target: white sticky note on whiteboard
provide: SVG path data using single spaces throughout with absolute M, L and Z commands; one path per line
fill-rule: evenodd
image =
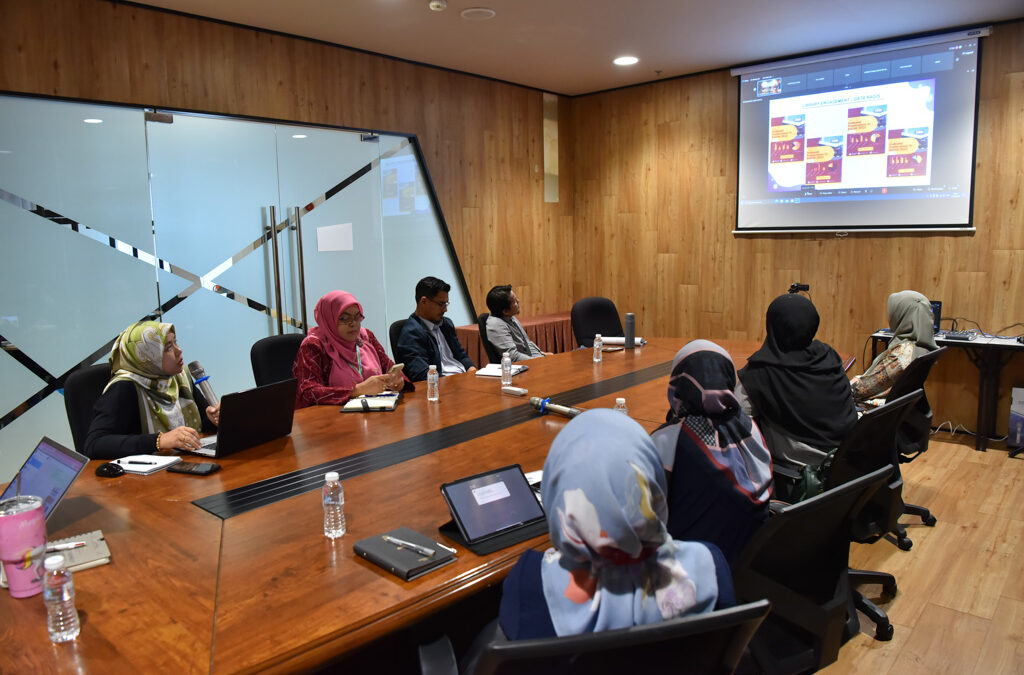
M 341 224 L 331 225 L 317 228 L 317 248 L 319 252 L 332 251 L 353 251 L 353 236 L 352 223 L 343 223 Z

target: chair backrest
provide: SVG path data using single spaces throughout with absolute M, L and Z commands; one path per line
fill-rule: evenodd
M 293 333 L 266 337 L 259 340 L 252 345 L 250 352 L 250 359 L 256 386 L 261 386 L 293 378 L 292 370 L 294 362 L 300 346 L 305 336 L 300 333 Z
M 896 444 L 897 433 L 907 416 L 913 412 L 915 404 L 923 397 L 923 390 L 918 389 L 863 414 L 846 435 L 836 452 L 826 478 L 826 489 L 831 489 L 883 467 L 891 468 L 891 475 L 884 488 L 877 491 L 857 515 L 851 527 L 853 541 L 870 542 L 896 529 L 899 519 L 905 511 L 902 493 L 903 482 L 898 467 Z
M 401 319 L 391 323 L 389 330 L 389 340 L 392 351 L 392 357 L 396 363 L 403 362 L 405 360 L 403 356 L 399 354 L 398 345 L 399 338 L 405 324 L 408 319 Z
M 727 674 L 734 671 L 750 639 L 770 609 L 770 604 L 763 599 L 748 604 L 700 615 L 683 617 L 658 623 L 618 630 L 554 638 L 502 642 L 489 645 L 480 658 L 476 672 L 488 675 L 528 673 L 532 675 L 586 674 L 642 670 L 658 672 L 715 673 Z
M 481 313 L 478 317 L 477 322 L 482 345 L 488 358 L 491 363 L 501 363 L 501 355 L 493 344 L 487 338 L 486 324 L 489 317 L 489 313 Z
M 111 376 L 111 370 L 109 362 L 77 369 L 67 377 L 64 384 L 64 397 L 66 412 L 72 434 L 75 450 L 85 455 L 85 443 L 93 413 L 93 406 L 102 393 Z
M 896 463 L 895 444 L 896 432 L 911 409 L 923 395 L 923 391 L 918 389 L 862 414 L 845 435 L 834 455 L 826 478 L 825 489 L 830 489 L 884 466 Z
M 772 604 L 772 615 L 802 630 L 798 634 L 812 651 L 815 670 L 835 661 L 842 642 L 850 593 L 848 582 L 848 564 L 851 520 L 864 504 L 889 478 L 893 470 L 891 464 L 806 500 L 777 510 L 753 536 L 733 568 L 737 599 L 767 598 Z
M 911 459 L 927 449 L 931 433 L 932 411 L 926 396 L 922 395 L 915 407 L 906 417 L 897 434 L 897 449 L 899 454 Z M 947 351 L 948 347 L 943 347 L 915 358 L 897 378 L 885 400 L 891 401 L 913 391 L 923 388 L 932 367 L 939 358 Z
M 571 309 L 571 324 L 576 342 L 583 347 L 592 347 L 594 335 L 599 333 L 603 336 L 623 336 L 623 329 L 619 315 L 614 303 L 608 298 L 591 296 L 583 298 L 575 303 Z

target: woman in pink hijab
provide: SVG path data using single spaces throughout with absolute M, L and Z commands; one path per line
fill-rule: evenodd
M 314 405 L 341 405 L 354 396 L 378 394 L 386 390 L 401 390 L 406 383 L 401 371 L 389 375 L 388 370 L 394 365 L 373 333 L 361 326 L 364 317 L 362 307 L 352 294 L 342 291 L 332 291 L 321 298 L 315 307 L 314 316 L 317 326 L 311 329 L 301 344 L 293 368 L 293 374 L 298 381 L 296 409 Z

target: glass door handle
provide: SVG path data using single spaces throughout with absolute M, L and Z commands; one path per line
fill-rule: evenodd
M 280 277 L 279 252 L 277 234 L 276 207 L 272 205 L 269 208 L 270 229 L 269 234 L 271 239 L 272 247 L 273 274 L 275 297 L 275 307 L 277 323 L 277 334 L 280 335 L 284 333 L 283 322 L 283 310 Z
M 304 276 L 304 264 L 300 209 L 300 207 L 296 206 L 294 212 L 296 239 L 297 269 L 299 288 L 300 313 L 303 332 L 308 334 L 308 330 Z

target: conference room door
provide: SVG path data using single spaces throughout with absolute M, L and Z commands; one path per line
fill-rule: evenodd
M 313 313 L 317 299 L 330 289 L 353 291 L 366 307 L 384 308 L 380 213 L 378 143 L 362 143 L 360 133 L 186 114 L 147 113 L 146 128 L 159 301 L 165 321 L 174 323 L 187 360 L 200 359 L 222 393 L 252 387 L 249 347 L 257 340 L 272 334 L 304 332 L 315 323 Z

